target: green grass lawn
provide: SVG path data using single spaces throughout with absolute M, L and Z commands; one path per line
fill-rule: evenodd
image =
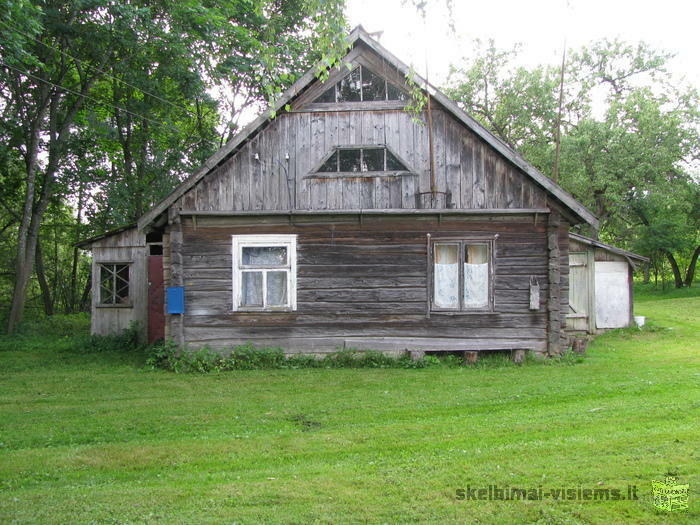
M 637 315 L 646 315 L 652 326 L 646 331 L 627 330 L 598 337 L 583 362 L 535 363 L 467 368 L 390 369 L 321 369 L 241 371 L 204 375 L 184 375 L 143 369 L 140 355 L 71 353 L 72 338 L 50 335 L 0 338 L 0 523 L 300 523 L 642 523 L 700 523 L 700 298 L 695 294 L 667 299 L 648 292 L 636 304 Z M 627 485 L 637 485 L 638 501 L 476 501 L 456 499 L 456 489 L 491 485 L 531 488 L 617 488 L 625 494 Z M 671 473 L 690 486 L 690 511 L 669 513 L 654 509 L 651 500 L 651 481 Z

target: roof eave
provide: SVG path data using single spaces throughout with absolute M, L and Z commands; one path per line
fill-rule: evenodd
M 123 232 L 130 229 L 137 227 L 137 223 L 131 223 L 114 228 L 103 233 L 77 242 L 73 244 L 73 246 L 84 249 L 89 245 L 95 242 L 103 239 Z
M 570 232 L 569 237 L 579 242 L 592 246 L 600 248 L 625 257 L 629 259 L 637 260 L 641 263 L 649 263 L 650 259 L 646 257 L 627 250 L 622 249 L 586 236 L 581 235 L 576 233 Z

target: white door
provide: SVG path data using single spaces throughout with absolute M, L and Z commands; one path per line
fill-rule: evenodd
M 596 324 L 597 328 L 619 328 L 628 326 L 630 317 L 630 299 L 628 275 L 629 268 L 627 262 L 595 262 L 595 286 Z
M 569 308 L 566 317 L 567 329 L 575 331 L 589 331 L 589 278 L 588 257 L 586 252 L 570 252 L 569 257 Z

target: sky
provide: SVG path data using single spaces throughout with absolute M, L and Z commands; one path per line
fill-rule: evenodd
M 522 44 L 520 62 L 524 65 L 559 64 L 565 40 L 569 50 L 602 38 L 618 38 L 631 42 L 645 41 L 657 49 L 671 52 L 676 55 L 669 64 L 669 70 L 675 75 L 700 88 L 700 2 L 696 0 L 665 0 L 661 2 L 644 0 L 453 0 L 453 15 L 456 32 L 452 33 L 448 25 L 449 13 L 443 0 L 427 0 L 427 14 L 425 23 L 410 0 L 348 0 L 346 11 L 351 27 L 361 24 L 368 32 L 383 31 L 380 42 L 405 63 L 412 64 L 417 72 L 424 75 L 427 56 L 429 82 L 435 85 L 444 85 L 451 64 L 458 64 L 471 48 L 473 38 L 494 39 L 498 49 L 508 48 L 517 43 Z

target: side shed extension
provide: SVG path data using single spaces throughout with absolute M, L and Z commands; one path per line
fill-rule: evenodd
M 115 229 L 98 236 L 79 242 L 77 246 L 92 251 L 92 282 L 91 333 L 99 335 L 117 334 L 128 328 L 134 322 L 141 324 L 141 328 L 145 330 L 145 322 L 147 318 L 147 258 L 146 234 L 140 231 L 132 224 Z
M 570 287 L 568 312 L 566 316 L 566 330 L 571 333 L 584 332 L 593 334 L 603 330 L 630 326 L 633 322 L 633 272 L 637 264 L 649 262 L 648 258 L 636 254 L 575 233 L 569 233 L 569 243 Z

